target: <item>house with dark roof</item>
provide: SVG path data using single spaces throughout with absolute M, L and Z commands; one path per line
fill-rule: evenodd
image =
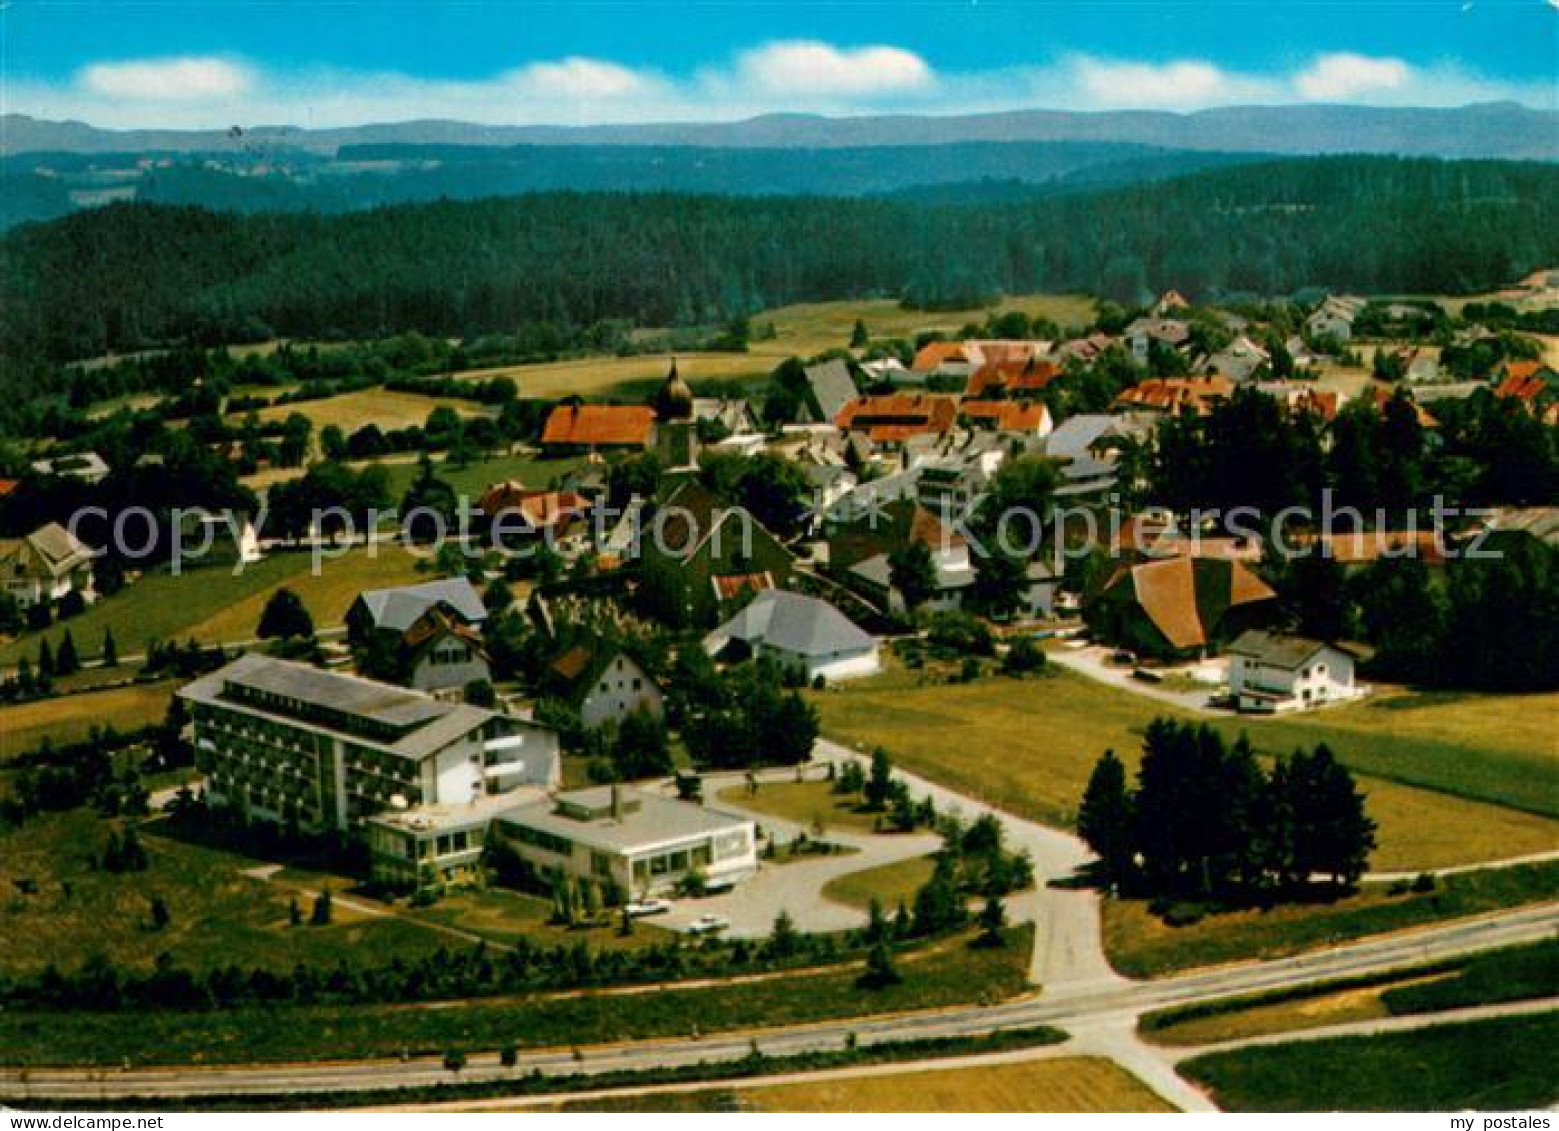
M 661 688 L 636 660 L 622 648 L 604 641 L 576 645 L 555 658 L 547 670 L 547 680 L 576 711 L 585 730 L 594 730 L 609 723 L 619 724 L 632 713 L 644 712 L 656 718 L 663 716 L 664 698 Z
M 829 682 L 873 674 L 881 669 L 877 641 L 827 601 L 785 590 L 771 590 L 761 593 L 733 617 L 704 637 L 704 652 L 717 659 L 739 661 L 748 658 L 768 658 L 799 673 L 810 683 L 819 679 Z
M 804 424 L 832 424 L 846 405 L 858 396 L 859 392 L 848 365 L 843 359 L 835 358 L 804 367 L 805 386 L 798 412 L 798 422 Z
M 952 527 L 912 499 L 896 500 L 848 521 L 831 524 L 827 532 L 827 567 L 829 574 L 890 612 L 901 613 L 906 608 L 903 596 L 892 584 L 892 555 L 912 544 L 924 546 L 930 555 L 935 581 L 934 589 L 924 606 L 933 611 L 958 609 L 975 582 L 975 573 L 967 541 Z
M 745 508 L 726 505 L 698 481 L 689 479 L 679 483 L 642 523 L 637 553 L 641 596 L 656 613 L 674 624 L 711 625 L 728 610 L 719 579 L 766 574 L 773 585 L 788 584 L 795 560 L 792 552 Z
M 488 614 L 480 596 L 467 578 L 457 577 L 392 588 L 363 591 L 345 614 L 349 637 L 354 644 L 365 643 L 373 631 L 403 634 L 432 607 L 443 606 L 454 619 L 468 626 L 480 626 Z
M 51 522 L 20 539 L 0 541 L 0 590 L 9 595 L 23 608 L 59 600 L 74 590 L 91 597 L 93 552 L 60 524 Z
M 400 635 L 400 646 L 406 686 L 433 694 L 447 693 L 458 696 L 472 683 L 489 682 L 491 677 L 490 663 L 481 634 L 443 604 L 435 604 L 429 608 Z
M 1339 645 L 1300 636 L 1250 629 L 1240 634 L 1229 646 L 1229 696 L 1241 711 L 1260 713 L 1292 712 L 1356 698 L 1363 692 L 1355 683 L 1355 653 Z
M 1277 594 L 1244 564 L 1233 560 L 1203 556 L 1177 556 L 1172 558 L 1119 564 L 1084 604 L 1084 619 L 1097 636 L 1115 646 L 1161 660 L 1187 659 L 1217 651 L 1223 643 L 1276 614 Z

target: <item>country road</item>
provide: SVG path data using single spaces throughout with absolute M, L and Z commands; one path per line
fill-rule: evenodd
M 842 1048 L 852 1035 L 862 1044 L 983 1034 L 1003 1029 L 1049 1024 L 1085 1037 L 1102 1026 L 1124 1031 L 1145 1011 L 1364 974 L 1551 937 L 1559 930 L 1558 902 L 1381 938 L 1290 958 L 1207 970 L 1161 980 L 1102 986 L 1082 982 L 1034 997 L 987 1007 L 971 1006 L 918 1014 L 840 1020 L 785 1028 L 726 1033 L 693 1040 L 645 1041 L 582 1049 L 578 1058 L 568 1048 L 522 1053 L 515 1068 L 502 1068 L 495 1053 L 472 1055 L 458 1079 L 465 1082 L 514 1079 L 538 1069 L 549 1076 L 588 1075 L 679 1066 L 745 1057 L 755 1042 L 766 1055 L 779 1056 Z M 0 1070 L 0 1093 L 19 1101 L 81 1100 L 141 1097 L 302 1094 L 390 1089 L 453 1082 L 437 1058 L 194 1068 Z
M 1157 980 L 1131 981 L 1114 972 L 1104 957 L 1097 892 L 1051 883 L 1071 877 L 1090 855 L 1076 837 L 1026 820 L 898 769 L 913 794 L 932 796 L 941 812 L 959 812 L 965 819 L 990 812 L 1002 821 L 1009 847 L 1027 852 L 1035 864 L 1036 889 L 1008 897 L 1010 918 L 1036 924 L 1030 979 L 1042 992 L 1005 1003 L 718 1034 L 692 1039 L 639 1041 L 587 1048 L 522 1052 L 515 1067 L 503 1068 L 495 1051 L 473 1054 L 456 1079 L 437 1058 L 187 1067 L 0 1069 L 0 1096 L 23 1101 L 322 1094 L 512 1079 L 537 1071 L 556 1077 L 653 1070 L 744 1058 L 755 1044 L 767 1055 L 778 1057 L 878 1043 L 978 1035 L 1045 1024 L 1068 1032 L 1068 1044 L 1028 1052 L 1048 1056 L 1056 1048 L 1113 1059 L 1182 1111 L 1214 1110 L 1208 1098 L 1176 1074 L 1174 1065 L 1185 1053 L 1146 1044 L 1135 1031 L 1139 1016 L 1153 1010 L 1382 972 L 1493 948 L 1537 941 L 1559 934 L 1559 901 L 1382 936 L 1286 958 L 1203 969 Z M 824 738 L 815 750 L 815 765 L 863 759 L 859 753 Z M 933 838 L 917 836 L 916 851 L 929 847 Z M 899 1070 L 913 1070 L 915 1062 L 900 1062 Z

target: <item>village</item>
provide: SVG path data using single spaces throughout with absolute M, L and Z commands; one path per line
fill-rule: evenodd
M 526 364 L 447 371 L 450 345 L 410 340 L 246 354 L 241 346 L 180 358 L 195 415 L 150 396 L 67 420 L 78 440 L 39 442 L 0 490 L 0 633 L 0 784 L 8 913 L 35 940 L 6 969 L 21 1009 L 92 997 L 87 956 L 147 1001 L 176 970 L 196 997 L 251 1008 L 296 994 L 309 967 L 360 966 L 332 1008 L 425 999 L 431 989 L 391 983 L 367 955 L 432 972 L 432 945 L 590 950 L 576 973 L 449 974 L 448 993 L 609 985 L 696 971 L 715 980 L 835 961 L 865 963 L 842 1015 L 957 1003 L 975 962 L 991 986 L 1108 984 L 1236 959 L 1301 954 L 1314 936 L 1342 939 L 1548 898 L 1555 864 L 1551 737 L 1493 738 L 1478 723 L 1518 694 L 1551 703 L 1559 545 L 1559 387 L 1551 271 L 1484 301 L 1379 300 L 1325 293 L 1303 303 L 1196 305 L 1172 289 L 1135 309 L 1089 299 L 988 310 L 960 325 L 887 306 L 807 312 L 808 334 L 757 317 L 721 332 L 722 346 L 597 363 L 634 376 L 583 394 L 534 396 Z M 1196 836 L 1236 835 L 1236 815 L 1284 827 L 1286 848 L 1187 849 Z M 1159 792 L 1153 760 L 1230 776 L 1212 797 Z M 300 965 L 274 988 L 218 986 L 212 949 L 234 966 Z M 82 380 L 147 388 L 161 358 L 109 359 Z M 440 1040 L 517 1055 L 494 1019 Z M 643 1023 L 577 1035 L 550 1020 L 535 1039 L 663 1035 Z M 1179 834 L 1155 841 L 1124 814 L 1157 806 Z M 334 1055 L 422 1043 L 393 1026 Z M 353 363 L 400 354 L 388 379 L 351 376 Z M 318 1052 L 302 1037 L 262 1051 L 304 1060 Z M 982 948 L 949 960 L 938 949 L 978 931 Z M 1184 1085 L 1158 1083 L 1170 1103 L 1197 1104 Z M 67 944 L 50 924 L 95 920 Z M 437 1049 L 455 1075 L 467 1053 Z

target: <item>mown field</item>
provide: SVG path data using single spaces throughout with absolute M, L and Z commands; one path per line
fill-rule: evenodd
M 821 822 L 825 835 L 834 830 L 854 834 L 873 834 L 881 814 L 865 811 L 858 797 L 833 793 L 830 783 L 817 781 L 800 782 L 761 782 L 756 792 L 750 792 L 745 784 L 728 786 L 717 794 L 717 800 L 729 802 L 745 809 L 795 823 L 810 831 Z
M 929 881 L 934 870 L 934 859 L 929 856 L 920 856 L 847 874 L 827 882 L 821 891 L 825 897 L 845 905 L 865 909 L 875 899 L 887 914 L 893 914 L 901 902 L 906 906 L 913 906 L 914 896 Z
M 519 1047 L 562 1047 L 713 1032 L 946 1006 L 979 999 L 998 1000 L 1024 992 L 1033 930 L 1025 926 L 1009 930 L 1007 947 L 975 949 L 960 938 L 899 958 L 901 984 L 876 990 L 857 987 L 858 967 L 729 983 L 711 988 L 660 988 L 472 1000 L 451 1009 L 447 1003 L 399 1006 L 308 1007 L 195 1012 L 63 1013 L 0 1012 L 0 1062 L 16 1065 L 63 1064 L 205 1064 L 442 1054 L 450 1050 L 481 1051 L 511 1043 Z
M 877 1072 L 829 1080 L 809 1080 L 761 1086 L 639 1096 L 606 1102 L 582 1100 L 563 1105 L 566 1111 L 658 1112 L 663 1111 L 713 1112 L 722 1111 L 852 1113 L 1038 1113 L 1167 1112 L 1175 1110 L 1134 1077 L 1110 1061 L 1088 1057 L 1065 1057 L 910 1072 Z
M 1277 958 L 1360 937 L 1550 900 L 1559 889 L 1559 861 L 1462 873 L 1437 880 L 1434 892 L 1393 894 L 1385 885 L 1369 884 L 1360 893 L 1331 902 L 1282 904 L 1269 910 L 1255 909 L 1211 914 L 1189 926 L 1172 927 L 1150 912 L 1145 901 L 1110 899 L 1104 902 L 1103 934 L 1106 953 L 1115 969 L 1131 977 L 1152 977 L 1200 967 L 1251 959 Z
M 112 630 L 121 659 L 142 654 L 149 641 L 182 641 L 192 638 L 202 643 L 228 643 L 254 639 L 263 605 L 275 589 L 285 586 L 299 593 L 319 629 L 337 625 L 359 590 L 402 584 L 423 579 L 416 569 L 417 560 L 400 546 L 378 545 L 374 556 L 361 547 L 337 557 L 326 557 L 317 575 L 308 551 L 274 551 L 234 575 L 231 567 L 212 566 L 186 570 L 178 575 L 162 572 L 146 574 L 113 596 L 101 599 L 76 617 L 38 633 L 28 633 L 0 647 L 0 666 L 14 666 L 23 656 L 36 661 L 40 639 L 46 637 L 55 648 L 68 627 L 84 660 L 98 657 L 105 630 Z
M 1203 1045 L 1359 1021 L 1547 997 L 1559 993 L 1559 941 L 1548 941 L 1490 951 L 1457 961 L 1228 1000 L 1160 1011 L 1143 1017 L 1138 1028 L 1149 1042 L 1172 1046 Z
M 1559 1011 L 1535 1016 L 1436 1026 L 1410 1032 L 1304 1041 L 1211 1054 L 1182 1063 L 1179 1071 L 1210 1090 L 1219 1106 L 1230 1111 L 1519 1111 L 1547 1107 L 1559 1099 L 1559 1082 L 1553 1074 L 1552 1051 L 1559 1041 Z
M 447 407 L 464 416 L 493 415 L 492 410 L 471 400 L 428 396 L 373 387 L 329 397 L 271 406 L 257 411 L 261 423 L 279 422 L 296 412 L 305 415 L 313 422 L 316 432 L 333 424 L 348 435 L 372 422 L 385 431 L 423 425 L 434 408 Z M 226 418 L 229 424 L 241 424 L 247 413 L 237 413 Z
M 36 747 L 45 739 L 59 745 L 86 739 L 94 728 L 110 725 L 122 732 L 163 721 L 175 683 L 167 680 L 154 683 L 136 684 L 0 707 L 0 765 Z
M 1559 695 L 1518 699 L 1503 696 L 1458 703 L 1432 700 L 1327 712 L 1301 721 L 1215 720 L 1231 736 L 1246 729 L 1261 750 L 1273 753 L 1325 739 L 1343 760 L 1361 773 L 1370 813 L 1379 824 L 1379 847 L 1370 864 L 1375 870 L 1411 870 L 1474 863 L 1559 848 L 1559 823 L 1524 809 L 1548 812 L 1556 803 L 1559 756 L 1543 726 L 1559 703 Z M 1156 716 L 1192 717 L 1177 709 L 1062 670 L 1024 681 L 995 676 L 967 684 L 933 683 L 899 670 L 814 696 L 827 736 L 867 749 L 882 744 L 906 767 L 983 800 L 1045 823 L 1070 828 L 1088 774 L 1101 752 L 1111 747 L 1134 768 L 1145 726 Z M 1398 721 L 1425 734 L 1438 733 L 1440 741 L 1392 733 Z M 1503 709 L 1514 717 L 1510 727 L 1497 725 Z

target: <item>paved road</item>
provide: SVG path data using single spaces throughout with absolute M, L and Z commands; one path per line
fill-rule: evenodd
M 987 1007 L 974 1006 L 872 1019 L 852 1019 L 680 1041 L 643 1041 L 580 1050 L 547 1050 L 522 1054 L 515 1069 L 502 1068 L 493 1053 L 472 1056 L 460 1080 L 506 1080 L 538 1069 L 551 1076 L 671 1067 L 746 1056 L 755 1040 L 764 1053 L 778 1056 L 843 1047 L 852 1034 L 863 1045 L 888 1041 L 985 1034 L 999 1029 L 1047 1024 L 1078 1034 L 1075 1047 L 1117 1056 L 1107 1030 L 1123 1033 L 1136 1017 L 1148 1010 L 1374 972 L 1495 947 L 1540 940 L 1559 932 L 1559 902 L 1367 941 L 1287 959 L 1214 969 L 1151 982 L 1104 985 L 1078 981 L 1058 992 Z M 451 1076 L 436 1059 L 383 1059 L 359 1062 L 92 1071 L 76 1069 L 0 1070 L 0 1094 L 36 1100 L 217 1095 L 302 1094 L 449 1083 Z M 1147 1075 L 1149 1085 L 1166 1092 L 1172 1085 L 1152 1075 L 1157 1069 L 1134 1052 L 1126 1054 L 1128 1065 Z
M 1219 684 L 1192 691 L 1178 691 L 1135 678 L 1130 670 L 1107 662 L 1112 650 L 1098 645 L 1070 642 L 1046 652 L 1047 659 L 1087 677 L 1143 697 L 1163 702 L 1191 712 L 1211 716 L 1228 716 L 1236 713 L 1232 710 L 1210 706 L 1209 700 L 1223 689 Z

